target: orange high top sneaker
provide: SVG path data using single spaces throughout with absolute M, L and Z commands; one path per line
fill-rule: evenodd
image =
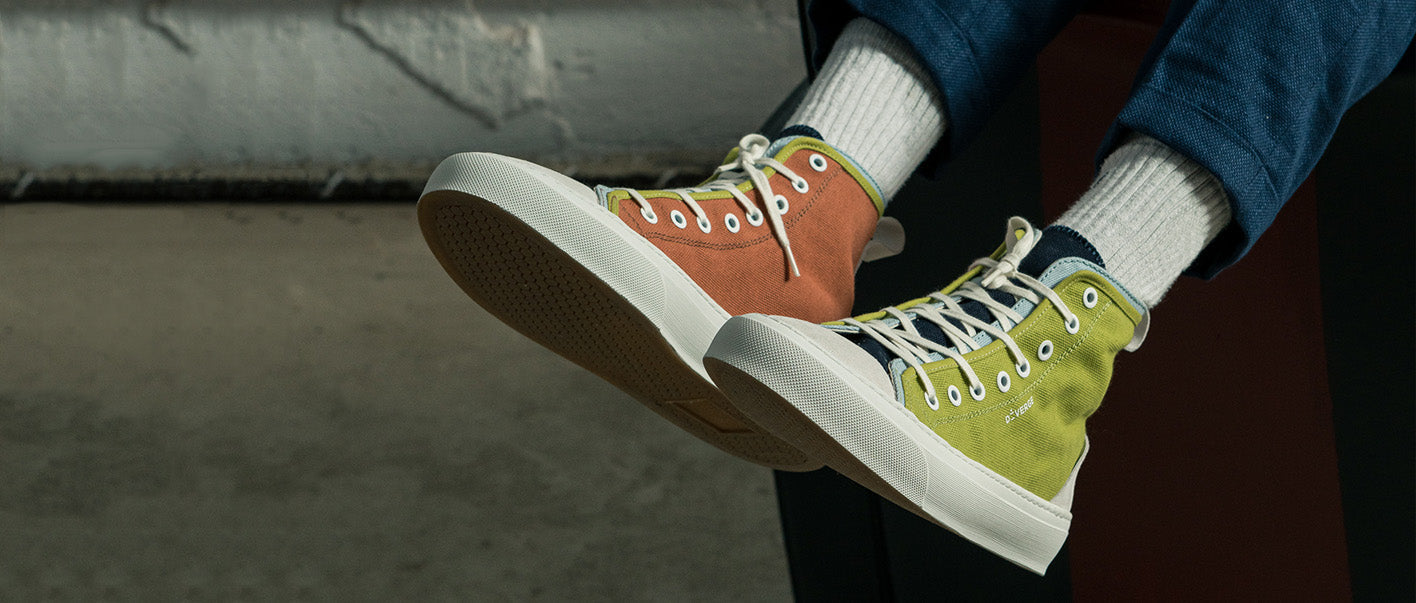
M 731 315 L 758 312 L 822 321 L 850 313 L 854 275 L 880 220 L 883 203 L 871 179 L 843 153 L 812 136 L 788 136 L 774 142 L 749 134 L 707 181 L 694 188 L 650 191 L 601 187 L 593 190 L 561 174 L 526 161 L 488 153 L 464 153 L 447 158 L 432 175 L 418 204 L 419 223 L 433 254 L 462 289 L 489 312 L 528 337 L 607 380 L 680 427 L 727 452 L 765 466 L 787 470 L 812 470 L 822 465 L 748 421 L 724 399 L 703 368 L 702 357 L 718 329 Z M 872 253 L 898 246 L 898 225 L 889 221 Z

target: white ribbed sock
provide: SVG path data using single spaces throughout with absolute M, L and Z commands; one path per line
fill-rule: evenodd
M 888 203 L 941 137 L 946 126 L 942 96 L 906 42 L 878 24 L 863 18 L 857 18 L 848 24 L 836 42 L 827 60 L 788 124 L 807 125 L 819 131 L 827 142 L 850 156 L 875 180 Z
M 1208 170 L 1158 141 L 1142 135 L 1134 135 L 1107 157 L 1092 187 L 1055 223 L 1075 229 L 1096 247 L 1110 273 L 1148 307 L 1156 305 L 1181 274 L 1230 221 L 1230 208 L 1222 185 Z

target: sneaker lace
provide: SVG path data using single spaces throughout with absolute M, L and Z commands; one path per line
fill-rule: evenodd
M 863 322 L 851 318 L 844 321 L 879 343 L 914 369 L 928 401 L 932 406 L 938 404 L 937 392 L 923 369 L 924 363 L 933 361 L 932 353 L 954 360 L 967 378 L 973 398 L 978 399 L 983 390 L 983 384 L 964 354 L 983 347 L 973 338 L 980 331 L 1002 341 L 1020 372 L 1025 374 L 1030 371 L 1024 354 L 1009 332 L 1026 317 L 991 297 L 989 291 L 998 291 L 1039 304 L 1043 298 L 1051 302 L 1071 330 L 1080 321 L 1056 292 L 1033 277 L 1018 270 L 1020 262 L 1040 237 L 1026 221 L 1016 218 L 1010 222 L 1005 254 L 997 260 L 986 257 L 975 260 L 969 268 L 983 267 L 983 276 L 966 282 L 949 294 L 934 291 L 927 300 L 903 310 L 893 307 L 884 310 L 888 317 Z M 923 319 L 938 326 L 952 345 L 945 345 L 925 337 L 915 328 L 914 319 Z M 986 322 L 971 315 L 959 303 L 966 300 L 977 302 L 987 309 L 996 322 Z M 1012 236 L 1020 230 L 1025 232 L 1022 236 Z
M 709 222 L 707 214 L 691 194 L 718 191 L 728 192 L 740 205 L 751 222 L 758 223 L 765 216 L 775 237 L 783 249 L 793 276 L 801 276 L 793 254 L 781 215 L 771 209 L 771 201 L 775 198 L 768 178 L 763 170 L 770 167 L 798 186 L 806 180 L 773 158 L 765 156 L 771 142 L 760 134 L 749 134 L 739 141 L 739 152 L 734 160 L 718 167 L 710 177 L 710 181 L 697 187 L 667 190 L 678 197 L 689 207 L 699 224 L 706 229 Z M 625 188 L 629 195 L 647 215 L 652 216 L 652 209 L 648 201 L 638 190 Z M 759 193 L 760 205 L 751 199 L 738 188 L 740 184 L 750 181 Z

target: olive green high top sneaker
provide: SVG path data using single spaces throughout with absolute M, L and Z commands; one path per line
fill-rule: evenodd
M 729 319 L 710 346 L 704 361 L 710 375 L 735 406 L 751 420 L 878 494 L 1034 572 L 1043 573 L 1067 537 L 1075 477 L 1088 448 L 1084 422 L 1098 408 L 1109 382 L 1116 353 L 1138 348 L 1148 324 L 1147 309 L 1109 276 L 1095 250 L 1076 232 L 1057 225 L 1039 233 L 1022 218 L 1011 219 L 1005 245 L 992 256 L 975 261 L 968 272 L 940 292 L 871 314 L 819 325 L 788 318 L 753 314 Z

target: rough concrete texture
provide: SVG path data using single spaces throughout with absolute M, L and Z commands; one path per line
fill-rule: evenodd
M 0 206 L 0 521 L 0 599 L 507 600 L 784 600 L 790 596 L 769 471 L 731 458 L 683 434 L 618 391 L 500 325 L 457 290 L 424 247 L 410 205 L 314 206 L 85 206 L 30 204 Z
M 634 0 L 618 2 L 567 0 L 395 0 L 280 2 L 265 0 L 0 0 L 0 168 L 25 171 L 72 167 L 153 170 L 240 166 L 350 166 L 372 161 L 428 163 L 458 151 L 481 150 L 561 160 L 708 149 L 719 156 L 757 126 L 805 74 L 792 0 Z

